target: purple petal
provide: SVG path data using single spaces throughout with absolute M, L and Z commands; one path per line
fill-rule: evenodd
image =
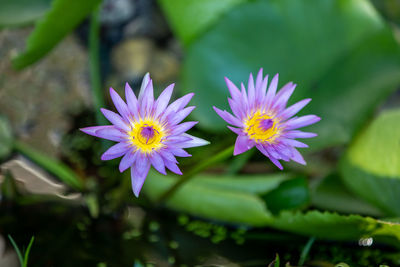
M 309 98 L 300 101 L 293 105 L 289 107 L 280 114 L 281 119 L 284 120 L 285 120 L 291 117 L 297 113 L 305 106 L 311 101 L 311 98 Z
M 210 144 L 209 143 L 209 142 L 203 139 L 187 134 L 183 134 L 182 137 L 186 137 L 191 139 L 189 140 L 183 141 L 179 143 L 178 143 L 174 145 L 180 148 L 186 148 L 202 146 Z
M 229 129 L 238 135 L 244 135 L 243 131 L 242 130 L 242 129 L 237 128 L 229 126 L 227 126 Z
M 268 76 L 267 74 L 263 81 L 258 91 L 259 91 L 259 95 L 257 97 L 257 101 L 259 104 L 264 103 L 264 101 L 266 98 L 266 91 L 268 84 Z
M 127 152 L 121 160 L 119 165 L 119 169 L 121 173 L 133 165 L 136 159 L 138 153 L 141 153 L 136 151 L 136 153 L 133 149 L 129 149 L 131 150 Z
M 241 109 L 242 107 L 241 103 L 239 103 L 230 98 L 228 98 L 228 102 L 231 109 L 234 114 L 237 118 L 242 118 L 244 117 L 244 113 Z
M 155 114 L 156 119 L 166 108 L 170 100 L 175 85 L 174 83 L 170 85 L 160 94 L 155 104 L 156 109 Z
M 151 113 L 153 107 L 154 99 L 154 93 L 152 80 L 150 79 L 144 91 L 143 96 L 141 102 L 139 99 L 140 110 L 140 114 L 142 117 L 149 116 Z
M 304 159 L 300 153 L 294 148 L 291 148 L 291 151 L 293 155 L 291 159 L 296 162 L 303 165 L 306 165 L 306 163 Z
M 230 124 L 231 124 L 238 127 L 243 127 L 243 123 L 238 119 L 226 111 L 225 110 L 223 111 L 214 106 L 213 107 L 213 108 L 220 117 Z
M 138 100 L 141 104 L 143 97 L 143 96 L 145 92 L 145 90 L 150 80 L 150 74 L 148 73 L 146 73 L 142 81 L 141 87 L 139 93 Z
M 113 88 L 110 88 L 110 94 L 113 102 L 117 110 L 122 116 L 124 118 L 127 120 L 129 120 L 129 111 L 127 105 Z
M 175 144 L 188 141 L 192 140 L 193 139 L 187 136 L 185 135 L 187 134 L 183 134 L 181 135 L 173 136 L 169 136 L 165 142 L 166 143 L 169 145 L 174 144 Z
M 283 167 L 279 161 L 280 160 L 278 160 L 269 154 L 269 153 L 263 145 L 259 144 L 256 145 L 256 146 L 259 151 L 261 152 L 270 159 L 272 163 L 278 167 L 278 168 L 282 170 L 283 168 Z
M 160 154 L 164 159 L 175 163 L 178 163 L 175 157 L 171 152 L 167 151 L 161 151 Z
M 178 167 L 176 163 L 166 160 L 164 160 L 165 166 L 171 171 L 179 175 L 182 175 L 182 173 Z
M 243 83 L 241 83 L 241 99 L 240 99 L 243 106 L 243 110 L 247 110 L 246 111 L 250 108 L 249 107 L 247 95 L 247 93 Z M 246 112 L 243 112 L 246 114 L 242 114 L 245 116 L 247 115 Z
M 106 118 L 114 125 L 120 129 L 125 131 L 128 132 L 132 129 L 127 125 L 127 124 L 122 118 L 122 117 L 117 114 L 116 113 L 103 108 L 101 108 L 101 111 Z
M 281 138 L 280 137 L 280 141 L 287 145 L 294 147 L 297 147 L 304 148 L 308 147 L 308 145 L 301 142 L 293 139 Z
M 226 77 L 225 76 L 225 81 L 228 88 L 233 99 L 240 99 L 241 95 L 241 94 L 238 88 Z
M 175 113 L 184 108 L 189 102 L 194 95 L 194 93 L 190 93 L 176 100 L 167 107 L 164 113 L 161 118 L 161 120 L 165 120 L 171 113 Z
M 168 118 L 168 120 L 171 125 L 175 125 L 179 123 L 183 120 L 192 112 L 195 107 L 196 106 L 192 106 L 185 108 L 174 114 L 171 114 L 170 118 Z
M 139 118 L 138 108 L 138 101 L 133 91 L 129 85 L 130 84 L 126 83 L 125 88 L 125 94 L 128 108 L 130 112 L 134 117 L 137 121 L 140 117 Z
M 245 152 L 250 149 L 255 145 L 255 142 L 249 139 L 247 136 L 239 135 L 236 140 L 234 150 L 233 156 L 234 154 L 235 156 L 244 152 Z
M 255 98 L 255 89 L 253 76 L 250 72 L 248 83 L 248 97 L 249 107 L 251 110 L 254 106 Z
M 173 155 L 181 157 L 190 157 L 192 156 L 183 149 L 182 148 L 174 147 L 175 148 L 170 148 L 169 150 Z
M 284 123 L 285 126 L 287 130 L 295 129 L 303 127 L 316 123 L 316 122 L 320 121 L 320 118 L 318 116 L 314 115 L 305 115 L 307 116 L 302 116 L 297 118 L 293 118 Z
M 139 197 L 139 194 L 146 178 L 150 168 L 150 162 L 144 155 L 140 153 L 138 156 L 134 166 L 131 169 L 131 176 L 132 188 L 134 193 L 136 197 Z
M 101 159 L 104 160 L 109 160 L 114 159 L 120 157 L 129 151 L 130 147 L 130 145 L 129 143 L 121 142 L 122 143 L 118 143 L 110 147 L 107 151 L 102 154 Z
M 162 174 L 166 175 L 166 172 L 164 162 L 161 156 L 156 152 L 153 152 L 149 157 L 151 163 L 156 170 Z
M 199 122 L 195 121 L 188 121 L 190 122 L 185 122 L 174 127 L 171 132 L 171 135 L 179 135 L 185 132 L 190 129 Z
M 279 112 L 285 108 L 287 104 L 288 100 L 294 91 L 296 87 L 296 84 L 293 84 L 289 83 L 283 87 L 278 93 L 274 99 L 274 102 L 272 106 L 273 109 L 277 109 Z
M 260 68 L 260 69 L 257 75 L 255 89 L 256 87 L 256 91 L 258 91 L 260 88 L 263 81 L 263 68 Z M 256 95 L 258 95 L 257 93 Z
M 306 132 L 305 132 L 298 130 L 293 130 L 289 131 L 286 131 L 284 134 L 285 137 L 290 138 L 309 138 L 316 137 L 317 135 L 316 133 Z
M 267 110 L 271 105 L 275 97 L 278 83 L 279 78 L 279 74 L 276 74 L 272 79 L 265 97 L 265 106 Z
M 114 125 L 109 125 L 105 126 L 97 126 L 82 128 L 80 130 L 85 133 L 90 135 L 109 140 L 119 142 L 125 141 L 127 137 L 127 136 L 117 129 L 116 129 Z

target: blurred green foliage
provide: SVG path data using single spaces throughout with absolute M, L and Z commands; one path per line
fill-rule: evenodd
M 372 204 L 378 206 L 387 216 L 399 216 L 400 214 L 400 147 L 400 109 L 396 109 L 383 112 L 354 140 L 341 164 L 342 177 L 344 182 L 352 191 Z
M 26 25 L 31 23 L 42 17 L 49 8 L 52 0 L 0 0 L 0 28 L 10 27 L 14 27 Z
M 87 0 L 83 1 L 77 0 L 53 0 L 51 8 L 42 19 L 38 21 L 34 30 L 29 37 L 27 41 L 26 50 L 21 54 L 16 57 L 13 61 L 13 66 L 17 69 L 22 69 L 39 60 L 44 56 L 80 23 L 84 20 L 89 13 L 100 4 L 101 0 Z

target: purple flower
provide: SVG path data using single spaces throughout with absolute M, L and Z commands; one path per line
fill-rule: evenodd
M 209 144 L 204 140 L 184 133 L 198 123 L 194 121 L 179 123 L 188 116 L 195 107 L 185 107 L 189 102 L 194 94 L 190 93 L 180 98 L 168 105 L 174 87 L 174 83 L 167 87 L 155 101 L 153 94 L 153 85 L 150 76 L 146 73 L 137 99 L 127 82 L 125 88 L 126 104 L 114 90 L 110 87 L 110 94 L 113 102 L 119 114 L 106 109 L 100 110 L 113 125 L 88 127 L 81 130 L 87 134 L 117 142 L 118 143 L 109 148 L 101 157 L 102 160 L 110 160 L 115 158 L 122 157 L 119 166 L 120 173 L 131 167 L 131 176 L 133 192 L 138 197 L 151 165 L 162 174 L 166 175 L 166 168 L 175 173 L 181 175 L 182 173 L 178 167 L 175 156 L 184 157 L 191 156 L 183 149 Z
M 287 161 L 292 160 L 304 165 L 306 164 L 302 156 L 296 149 L 296 147 L 309 147 L 295 138 L 310 138 L 318 135 L 314 133 L 304 132 L 296 129 L 316 123 L 321 119 L 317 116 L 313 115 L 309 115 L 298 117 L 292 117 L 311 101 L 311 99 L 305 99 L 291 106 L 286 108 L 287 102 L 297 85 L 290 82 L 277 92 L 278 78 L 278 73 L 274 76 L 267 91 L 268 75 L 265 78 L 261 68 L 254 83 L 252 74 L 250 74 L 247 91 L 242 82 L 240 91 L 227 77 L 225 79 L 232 98 L 228 98 L 229 104 L 234 115 L 214 107 L 216 113 L 227 122 L 235 127 L 228 126 L 228 128 L 238 135 L 235 145 L 234 155 L 240 154 L 250 149 L 254 146 L 272 161 L 278 168 L 283 169 L 279 160 Z

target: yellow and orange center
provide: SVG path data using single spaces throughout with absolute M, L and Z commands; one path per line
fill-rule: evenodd
M 264 142 L 274 143 L 275 139 L 280 135 L 279 121 L 277 119 L 270 115 L 262 112 L 258 109 L 253 115 L 249 116 L 247 120 L 245 120 L 244 125 L 245 125 L 244 129 L 248 136 L 256 142 L 259 143 L 266 143 Z
M 166 132 L 164 128 L 161 124 L 154 120 L 150 118 L 145 119 L 140 121 L 136 121 L 131 123 L 132 129 L 129 133 L 130 139 L 133 145 L 135 146 L 137 150 L 141 150 L 141 152 L 147 153 L 151 153 L 152 151 L 156 151 L 165 145 L 161 142 L 165 136 Z

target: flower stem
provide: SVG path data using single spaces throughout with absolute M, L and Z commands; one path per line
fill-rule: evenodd
M 223 150 L 212 157 L 202 161 L 198 164 L 192 169 L 183 175 L 181 179 L 180 179 L 167 190 L 163 193 L 155 203 L 158 204 L 164 202 L 176 192 L 181 186 L 187 182 L 197 174 L 202 171 L 215 164 L 226 159 L 231 156 L 234 150 L 234 146 L 231 146 Z
M 93 103 L 95 111 L 96 119 L 98 125 L 102 125 L 107 124 L 105 118 L 101 115 L 100 108 L 105 106 L 104 95 L 101 86 L 100 63 L 99 36 L 100 30 L 99 15 L 100 7 L 96 7 L 92 13 L 90 21 L 89 44 L 89 63 L 90 77 L 92 92 Z

